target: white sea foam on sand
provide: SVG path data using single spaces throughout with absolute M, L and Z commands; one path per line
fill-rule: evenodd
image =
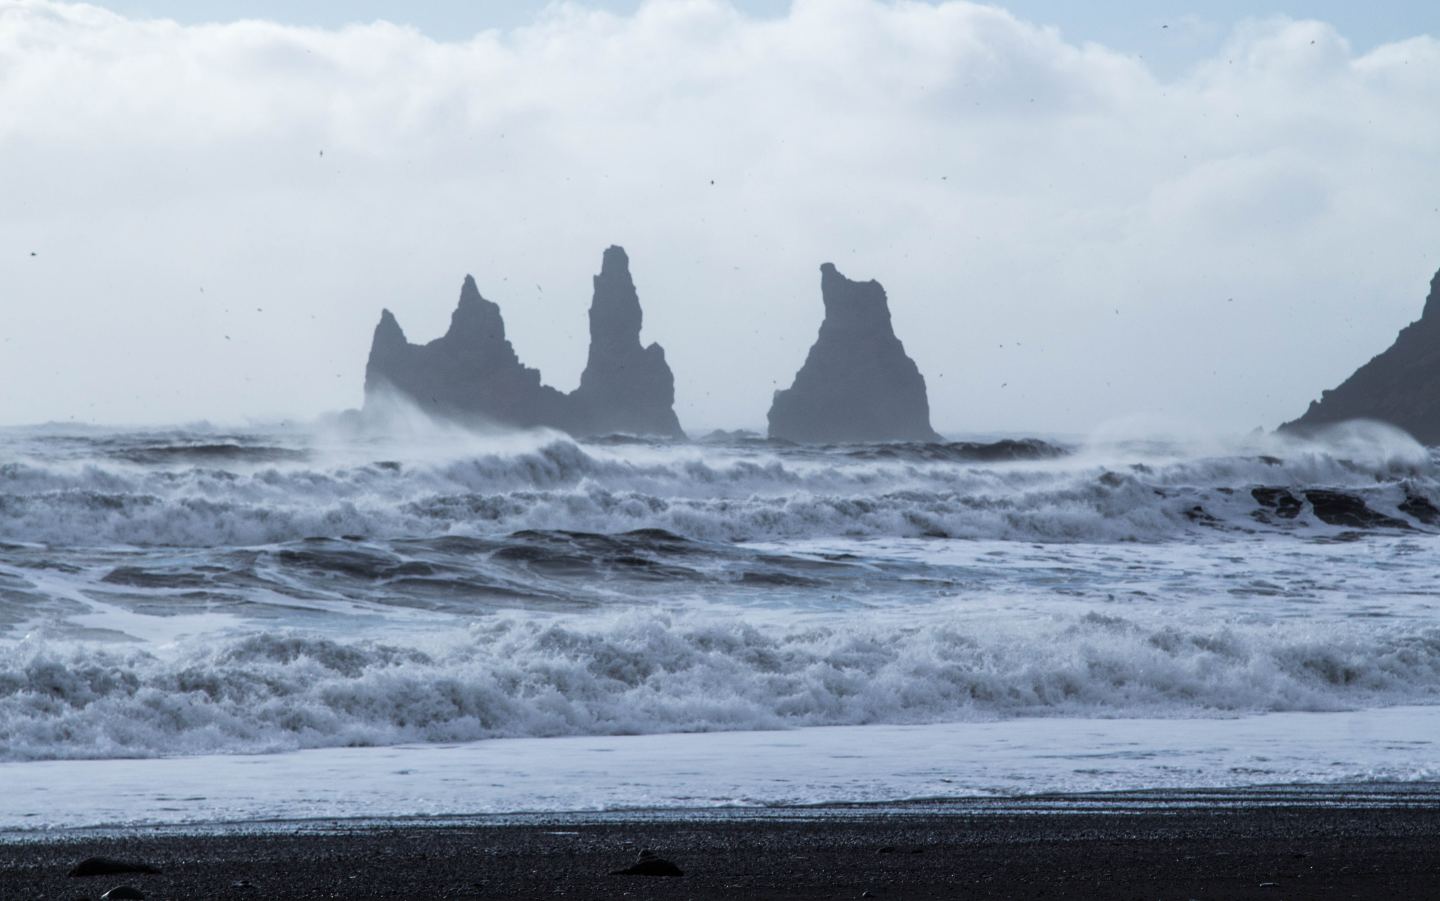
M 95 825 L 194 824 L 266 820 L 455 816 L 498 813 L 700 808 L 962 798 L 1163 788 L 1215 788 L 1295 783 L 1410 782 L 1439 780 L 1440 706 L 1333 713 L 1286 713 L 1218 720 L 1028 719 L 991 723 L 809 728 L 786 731 L 500 740 L 462 744 L 330 749 L 257 756 L 220 755 L 158 760 L 56 761 L 0 764 L 6 802 L 0 809 L 0 830 L 33 830 Z

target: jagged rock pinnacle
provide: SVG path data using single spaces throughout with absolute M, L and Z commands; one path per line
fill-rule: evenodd
M 432 414 L 460 420 L 517 426 L 548 426 L 580 435 L 622 432 L 647 435 L 683 436 L 673 409 L 673 377 L 658 344 L 642 347 L 639 337 L 643 316 L 624 250 L 614 245 L 605 251 L 600 274 L 595 277 L 590 317 L 591 344 L 587 366 L 577 390 L 567 395 L 542 384 L 539 372 L 523 365 L 507 337 L 500 307 L 482 296 L 473 276 L 466 275 L 447 333 L 423 346 L 409 344 L 395 317 L 385 309 L 375 331 L 366 372 L 366 403 L 384 394 L 399 393 Z
M 423 346 L 408 343 L 395 317 L 385 310 L 376 331 L 366 369 L 366 401 L 391 392 L 403 395 L 431 414 L 473 423 L 566 428 L 574 421 L 565 395 L 541 383 L 539 372 L 523 366 L 506 336 L 499 306 L 482 297 L 473 278 L 467 275 L 447 333 Z
M 639 337 L 644 317 L 630 271 L 627 253 L 619 246 L 610 246 L 603 254 L 601 271 L 593 280 L 594 291 L 589 312 L 590 342 L 588 361 L 577 390 L 572 394 L 585 418 L 586 430 L 593 433 L 625 433 L 677 437 L 684 436 L 673 409 L 674 380 L 659 344 L 644 347 Z
M 769 416 L 770 437 L 808 443 L 907 441 L 939 440 L 930 425 L 925 380 L 894 333 L 886 294 L 878 281 L 856 282 L 845 278 L 831 262 L 821 265 L 821 288 L 825 314 L 819 334 L 790 389 L 776 392 Z

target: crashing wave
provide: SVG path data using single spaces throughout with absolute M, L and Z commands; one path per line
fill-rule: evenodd
M 774 626 L 698 614 L 633 611 L 618 616 L 550 617 L 505 614 L 480 621 L 461 641 L 409 647 L 278 632 L 192 642 L 167 651 L 108 648 L 32 639 L 0 649 L 0 759 L 148 756 L 514 737 L 765 729 L 826 725 L 982 720 L 1038 715 L 1191 716 L 1423 703 L 1440 701 L 1440 629 L 1397 626 L 1348 627 L 1186 626 L 1094 614 L 1004 625 L 946 616 L 900 621 L 871 616 Z
M 1293 444 L 1202 455 L 1165 453 L 1142 447 L 1066 449 L 1041 441 L 843 446 L 821 449 L 765 444 L 582 443 L 543 433 L 531 438 L 416 450 L 357 442 L 338 453 L 324 446 L 289 447 L 261 441 L 103 441 L 103 451 L 86 455 L 21 454 L 0 465 L 0 540 L 70 546 L 252 546 L 345 535 L 382 539 L 445 535 L 502 535 L 529 529 L 609 533 L 658 528 L 697 540 L 742 541 L 836 537 L 933 537 L 1102 542 L 1163 540 L 1207 531 L 1244 533 L 1258 529 L 1431 529 L 1440 521 L 1440 487 L 1435 464 L 1419 446 Z

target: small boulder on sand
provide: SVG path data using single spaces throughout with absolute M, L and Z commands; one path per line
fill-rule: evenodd
M 158 868 L 142 862 L 121 860 L 105 857 L 97 856 L 87 858 L 78 863 L 69 873 L 69 877 L 85 877 L 133 873 L 148 874 L 157 874 L 161 872 Z
M 651 850 L 641 850 L 636 862 L 629 867 L 611 872 L 610 875 L 681 877 L 685 874 L 676 864 L 658 856 Z

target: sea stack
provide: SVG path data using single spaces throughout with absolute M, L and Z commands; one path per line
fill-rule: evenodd
M 789 389 L 776 392 L 768 417 L 770 438 L 806 443 L 925 441 L 940 440 L 931 427 L 925 380 L 894 332 L 885 291 L 877 281 L 857 282 L 847 279 L 830 262 L 821 266 L 821 288 L 825 314 L 817 339 Z
M 388 394 L 401 394 L 432 415 L 470 424 L 556 428 L 578 436 L 620 433 L 649 436 L 684 437 L 673 408 L 674 380 L 660 345 L 641 346 L 639 336 L 643 316 L 624 250 L 613 245 L 604 254 L 601 273 L 594 278 L 594 293 L 589 315 L 591 336 L 588 362 L 577 390 L 567 395 L 542 383 L 539 371 L 523 365 L 507 337 L 499 306 L 482 297 L 473 278 L 467 275 L 447 334 L 422 346 L 409 343 L 396 318 L 385 309 L 375 330 L 366 371 L 365 391 L 367 407 Z
M 625 249 L 613 245 L 604 252 L 600 274 L 593 278 L 594 293 L 589 311 L 590 340 L 588 360 L 578 388 L 572 394 L 587 434 L 613 433 L 674 437 L 684 437 L 674 409 L 674 380 L 662 347 L 656 342 L 644 347 L 640 340 L 643 315 Z
M 1284 431 L 1304 432 L 1323 425 L 1356 419 L 1376 420 L 1398 426 L 1426 445 L 1440 445 L 1440 271 L 1431 280 L 1430 291 L 1420 319 L 1402 329 L 1391 347 L 1369 361 L 1333 390 L 1324 391 L 1302 416 L 1281 426 Z
M 366 370 L 365 388 L 367 403 L 387 392 L 401 393 L 430 414 L 472 424 L 497 424 L 524 427 L 543 426 L 571 430 L 576 422 L 569 397 L 541 383 L 540 373 L 522 364 L 507 337 L 499 306 L 482 297 L 473 278 L 467 275 L 447 334 L 422 346 L 409 343 L 395 317 L 385 309 L 375 331 Z

